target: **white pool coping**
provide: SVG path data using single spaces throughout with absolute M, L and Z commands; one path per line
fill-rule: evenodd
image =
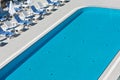
M 22 34 L 20 35 L 22 36 L 20 36 L 15 39 L 11 39 L 7 45 L 2 48 L 0 48 L 0 69 L 2 68 L 12 60 L 19 55 L 30 46 L 33 44 L 42 37 L 54 28 L 60 23 L 63 21 L 77 10 L 80 8 L 82 8 L 88 6 L 95 6 L 97 5 L 98 7 L 102 7 L 115 8 L 120 9 L 120 5 L 119 7 L 118 4 L 119 6 L 118 1 L 120 4 L 120 1 L 118 0 L 114 0 L 118 2 L 115 3 L 111 3 L 113 2 L 109 0 L 105 0 L 107 1 L 104 3 L 102 1 L 102 4 L 100 4 L 101 2 L 98 0 L 98 2 L 96 1 L 90 2 L 90 4 L 86 3 L 89 1 L 87 0 L 86 0 L 79 2 L 79 0 L 77 1 L 73 1 L 71 0 L 71 2 L 66 4 L 65 6 L 69 8 L 71 6 L 69 5 L 70 3 L 72 7 L 72 2 L 77 4 L 72 8 L 71 9 L 73 10 L 68 9 L 68 13 L 66 13 L 63 17 L 61 13 L 60 15 L 60 18 L 59 19 L 55 18 L 58 20 L 56 22 L 52 22 L 49 24 L 53 24 L 45 28 L 43 26 L 43 28 L 40 33 L 40 34 L 33 38 L 30 38 L 31 39 L 28 43 L 26 39 L 26 42 L 24 42 L 25 40 L 24 38 L 25 36 L 29 38 L 28 36 L 28 34 L 29 36 L 31 31 L 32 33 L 31 32 L 31 36 L 33 32 L 30 28 L 29 33 L 28 31 Z M 119 69 L 120 63 L 120 52 L 118 52 L 118 53 L 115 58 L 114 58 L 110 64 L 104 72 L 100 77 L 99 80 L 116 80 L 120 74 L 120 67 Z M 58 13 L 56 12 L 60 12 L 61 11 L 57 11 L 50 17 L 48 16 L 46 20 L 50 21 L 49 20 L 49 18 L 55 17 L 54 15 Z M 45 22 L 45 18 L 44 20 L 39 22 L 42 22 L 37 25 L 34 26 L 37 28 L 36 26 L 39 26 L 41 24 L 46 26 L 48 25 L 42 24 Z M 16 46 L 18 45 L 18 42 L 16 41 L 18 41 L 22 44 L 19 44 L 20 46 Z M 64 9 L 64 6 L 59 10 L 64 11 L 61 9 Z M 12 47 L 16 49 L 17 50 L 12 50 Z M 21 45 L 25 45 L 23 46 L 20 48 L 20 47 Z M 14 43 L 17 44 L 13 46 Z M 109 4 L 106 3 L 109 2 Z M 81 4 L 83 5 L 78 5 Z M 87 6 L 82 6 L 85 5 Z M 35 28 L 32 29 L 34 30 Z M 54 19 L 53 21 L 55 21 Z M 14 40 L 15 42 L 13 42 Z
M 106 69 L 99 79 L 100 80 L 117 80 L 118 76 L 119 78 L 120 72 L 120 50 L 115 57 Z

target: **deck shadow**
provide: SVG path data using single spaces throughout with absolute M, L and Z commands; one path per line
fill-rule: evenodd
M 37 24 L 37 22 L 36 24 L 35 22 L 30 25 L 33 26 Z
M 51 12 L 44 15 L 48 15 L 47 16 L 53 13 L 51 13 Z
M 0 47 L 2 47 L 8 44 L 7 42 L 1 42 L 0 45 Z
M 15 34 L 14 37 L 16 37 L 20 36 L 20 34 Z

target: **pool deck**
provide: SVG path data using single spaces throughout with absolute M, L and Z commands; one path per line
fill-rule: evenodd
M 111 8 L 120 9 L 120 0 L 103 0 L 105 1 L 101 0 L 71 0 L 71 1 L 67 3 L 63 6 L 59 8 L 56 11 L 52 12 L 52 14 L 45 16 L 46 17 L 42 20 L 38 21 L 36 25 L 32 26 L 28 31 L 21 33 L 21 35 L 15 38 L 9 40 L 7 45 L 3 46 L 5 47 L 0 47 L 0 70 L 3 67 L 12 60 L 16 57 L 31 45 L 46 34 L 51 30 L 56 27 L 59 23 L 63 21 L 70 15 L 78 9 L 78 7 L 81 8 L 89 6 L 104 7 Z M 116 80 L 120 74 L 120 67 L 119 69 L 120 63 L 120 53 L 118 50 L 118 53 L 114 59 L 99 79 L 100 80 Z M 42 3 L 42 0 L 41 1 Z

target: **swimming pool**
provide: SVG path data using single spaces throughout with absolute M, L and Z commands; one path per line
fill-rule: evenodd
M 87 8 L 81 9 L 76 12 L 59 25 L 53 30 L 49 33 L 43 38 L 36 42 L 35 44 L 25 51 L 18 57 L 10 63 L 0 72 L 4 74 L 5 75 L 0 75 L 1 80 L 2 79 L 6 78 L 6 80 L 58 80 L 97 80 L 112 60 L 120 49 L 120 40 L 119 36 L 120 32 L 120 21 L 119 23 L 120 15 L 120 10 L 101 8 L 89 7 L 91 8 Z

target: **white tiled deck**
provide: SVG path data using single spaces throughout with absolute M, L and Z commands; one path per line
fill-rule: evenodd
M 6 46 L 2 47 L 0 47 L 0 68 L 4 67 L 7 63 L 8 63 L 14 58 L 17 56 L 28 47 L 34 43 L 36 41 L 43 36 L 52 29 L 58 24 L 63 21 L 63 20 L 69 16 L 68 13 L 72 13 L 74 9 L 78 7 L 89 6 L 95 6 L 100 7 L 115 8 L 120 9 L 120 0 L 103 0 L 105 1 L 101 0 L 71 0 L 70 2 L 65 4 L 64 6 L 60 7 L 57 11 L 53 12 L 52 13 L 51 15 L 47 16 L 45 16 L 45 19 L 38 21 L 38 23 L 34 26 L 31 27 L 28 31 L 24 32 L 19 36 L 15 38 L 9 40 L 8 44 Z M 99 80 L 116 80 L 120 73 L 120 68 L 117 66 L 120 66 L 120 63 L 117 62 L 120 62 L 120 52 L 112 62 L 111 64 L 100 78 Z M 46 2 L 42 0 L 41 0 L 41 2 Z M 112 65 L 114 64 L 115 66 Z

